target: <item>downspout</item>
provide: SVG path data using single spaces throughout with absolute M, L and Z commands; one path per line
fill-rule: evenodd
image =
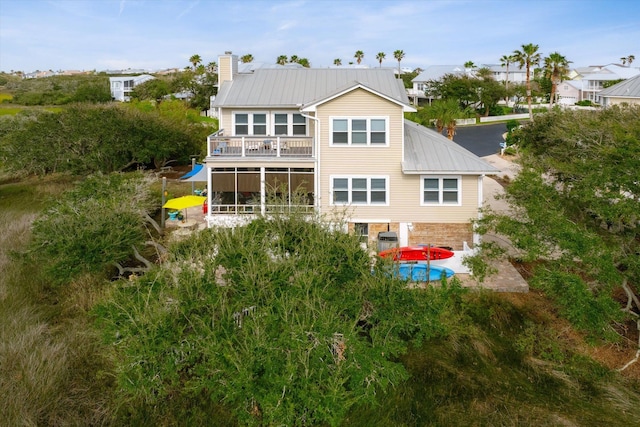
M 299 110 L 301 115 L 306 118 L 314 120 L 316 122 L 315 131 L 315 142 L 316 148 L 315 152 L 316 156 L 316 169 L 315 176 L 314 189 L 316 201 L 316 206 L 318 213 L 320 210 L 321 204 L 320 161 L 320 119 L 314 116 L 307 115 L 303 113 Z
M 478 220 L 480 220 L 484 217 L 480 209 L 482 208 L 484 199 L 483 188 L 483 181 L 485 177 L 485 174 L 481 174 L 478 178 Z M 474 248 L 481 243 L 480 241 L 481 239 L 479 234 L 475 230 L 476 226 L 474 224 L 473 237 L 473 242 Z

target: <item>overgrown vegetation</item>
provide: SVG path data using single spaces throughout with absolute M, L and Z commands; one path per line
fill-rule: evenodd
M 131 262 L 135 257 L 144 268 L 150 264 L 140 253 L 147 246 L 157 247 L 154 242 L 159 231 L 151 216 L 157 207 L 158 194 L 153 200 L 150 193 L 151 177 L 138 174 L 117 174 L 106 175 L 98 174 L 86 178 L 62 197 L 50 203 L 41 216 L 33 225 L 33 238 L 30 244 L 30 259 L 38 265 L 51 284 L 62 285 L 87 274 L 102 277 L 115 275 L 115 269 L 123 270 L 122 263 Z
M 640 276 L 640 216 L 640 182 L 638 176 L 640 153 L 640 108 L 636 107 L 616 107 L 601 111 L 557 111 L 536 117 L 534 122 L 513 133 L 513 140 L 520 147 L 522 171 L 507 188 L 506 199 L 514 210 L 507 216 L 488 212 L 479 223 L 481 232 L 491 231 L 507 236 L 517 251 L 520 260 L 538 262 L 530 284 L 540 289 L 556 301 L 561 311 L 574 325 L 598 338 L 615 337 L 614 326 L 625 319 L 636 323 L 640 314 L 639 290 Z M 623 295 L 621 303 L 615 301 L 619 295 Z
M 204 141 L 211 128 L 187 121 L 187 108 L 179 100 L 174 102 L 181 113 L 168 115 L 155 111 L 143 113 L 126 105 L 112 104 L 106 106 L 92 105 L 72 105 L 58 113 L 42 111 L 31 111 L 4 118 L 0 123 L 0 161 L 7 172 L 42 175 L 59 172 L 84 175 L 98 171 L 106 173 L 125 170 L 129 168 L 150 166 L 156 168 L 163 166 L 170 160 L 187 163 L 190 155 L 202 155 Z M 173 105 L 168 101 L 167 106 Z
M 12 103 L 20 105 L 31 106 L 61 105 L 80 102 L 101 103 L 111 102 L 111 97 L 109 81 L 107 76 L 84 75 L 77 75 L 73 76 L 54 76 L 36 79 L 8 79 L 3 86 L 6 91 L 13 94 Z

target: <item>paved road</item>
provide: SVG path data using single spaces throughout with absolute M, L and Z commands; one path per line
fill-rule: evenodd
M 497 124 L 492 124 L 469 126 L 458 126 L 453 141 L 478 156 L 482 157 L 494 154 L 499 153 L 500 149 L 500 143 L 503 142 L 502 134 L 506 132 L 506 123 L 501 123 Z

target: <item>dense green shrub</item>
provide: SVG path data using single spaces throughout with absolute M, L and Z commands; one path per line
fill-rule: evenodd
M 147 424 L 169 419 L 175 414 L 173 403 L 192 402 L 192 412 L 199 413 L 206 409 L 193 406 L 205 396 L 232 412 L 242 425 L 338 425 L 353 404 L 375 404 L 377 394 L 407 379 L 407 373 L 397 358 L 406 352 L 410 343 L 420 346 L 425 339 L 445 335 L 446 327 L 441 318 L 462 291 L 459 286 L 445 286 L 441 289 L 409 290 L 403 281 L 393 278 L 384 265 L 378 265 L 372 274 L 370 256 L 360 248 L 359 239 L 298 215 L 298 217 L 260 218 L 249 225 L 231 230 L 206 230 L 173 248 L 173 257 L 165 265 L 135 281 L 113 285 L 112 299 L 95 310 L 106 339 L 118 352 L 118 386 L 128 414 L 139 414 L 146 409 Z
M 20 117 L 12 118 L 21 124 L 6 127 L 9 131 L 0 135 L 0 158 L 7 170 L 21 173 L 42 175 L 50 173 L 61 172 L 84 175 L 98 171 L 107 173 L 141 166 L 159 168 L 168 160 L 188 162 L 190 155 L 201 155 L 209 129 L 201 124 L 191 124 L 185 111 L 172 115 L 163 115 L 155 111 L 143 113 L 125 105 L 115 104 L 104 105 L 76 104 L 57 113 L 41 112 L 31 113 L 29 121 Z
M 106 175 L 98 174 L 84 179 L 77 187 L 69 191 L 50 203 L 41 216 L 33 225 L 33 239 L 30 244 L 30 256 L 42 269 L 51 283 L 64 284 L 86 273 L 93 274 L 107 278 L 115 270 L 115 264 L 133 259 L 135 247 L 141 249 L 151 232 L 146 225 L 145 216 L 155 208 L 149 192 L 150 180 L 140 174 L 116 174 Z

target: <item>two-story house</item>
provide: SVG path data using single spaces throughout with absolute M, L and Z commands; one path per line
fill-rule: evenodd
M 605 85 L 618 80 L 623 80 L 631 78 L 640 74 L 640 69 L 623 66 L 619 64 L 609 64 L 605 66 L 593 66 L 576 68 L 570 71 L 568 80 L 563 81 L 558 87 L 558 95 L 559 103 L 569 105 L 579 101 L 588 100 L 594 103 L 601 104 L 600 92 L 605 89 Z
M 134 76 L 127 76 L 109 77 L 110 84 L 110 88 L 112 99 L 123 102 L 130 101 L 130 96 L 133 89 L 138 85 L 155 78 L 153 76 L 146 74 Z
M 442 79 L 445 75 L 450 74 L 458 76 L 464 76 L 475 77 L 477 71 L 481 68 L 488 68 L 495 81 L 508 82 L 512 86 L 516 84 L 523 84 L 526 79 L 526 69 L 519 66 L 519 64 L 511 63 L 507 71 L 507 67 L 499 64 L 485 64 L 471 68 L 467 68 L 463 65 L 433 65 L 428 67 L 412 80 L 412 88 L 407 89 L 408 95 L 414 105 L 418 105 L 424 102 L 430 103 L 433 99 L 426 92 L 429 88 L 430 81 L 436 81 Z
M 327 217 L 345 215 L 349 230 L 359 233 L 363 241 L 375 244 L 379 232 L 396 232 L 400 245 L 423 243 L 462 249 L 463 243 L 475 241 L 470 220 L 478 217 L 482 198 L 482 176 L 498 172 L 491 165 L 436 132 L 404 119 L 404 113 L 416 111 L 410 104 L 402 82 L 390 69 L 317 69 L 295 68 L 257 69 L 248 73 L 238 73 L 237 56 L 227 53 L 219 58 L 219 92 L 212 106 L 218 109 L 221 130 L 208 137 L 206 164 L 208 177 L 208 221 L 210 225 L 231 226 L 250 220 L 253 214 L 270 212 L 269 193 L 274 191 L 287 196 L 303 192 L 305 200 L 290 198 L 291 203 L 298 203 Z

